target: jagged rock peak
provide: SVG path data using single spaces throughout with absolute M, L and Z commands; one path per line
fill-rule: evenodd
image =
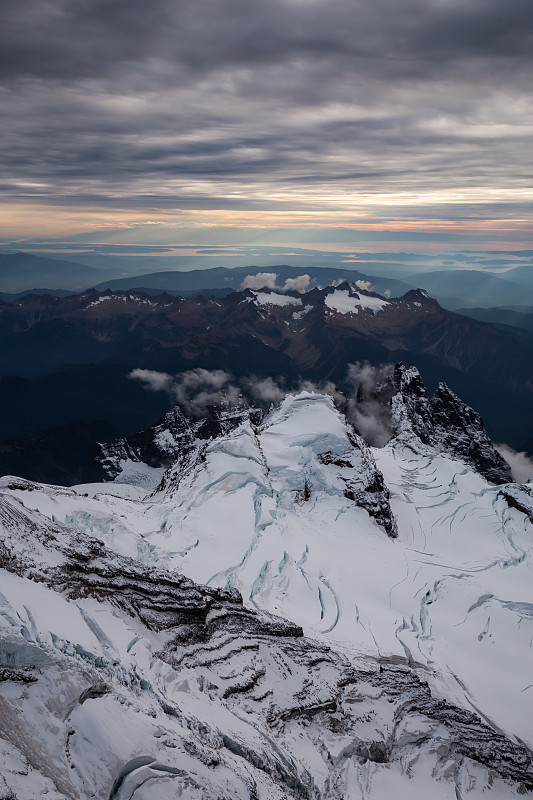
M 415 366 L 407 367 L 401 362 L 397 362 L 394 367 L 394 371 L 390 380 L 394 387 L 405 396 L 417 397 L 422 398 L 427 396 L 426 389 L 419 371 Z
M 436 299 L 430 296 L 426 290 L 418 288 L 410 290 L 403 295 L 401 299 L 408 302 L 415 303 L 419 305 L 435 307 L 440 308 L 440 305 Z
M 199 439 L 206 439 L 226 434 L 237 427 L 243 422 L 249 419 L 254 424 L 259 424 L 263 416 L 263 410 L 252 405 L 242 396 L 229 393 L 222 393 L 217 404 L 208 406 L 204 413 L 196 412 L 199 418 L 196 434 Z
M 199 442 L 227 434 L 248 418 L 255 424 L 259 423 L 263 414 L 262 409 L 251 407 L 244 397 L 222 393 L 217 404 L 208 405 L 200 410 L 191 405 L 175 405 L 165 413 L 155 425 L 145 430 L 111 442 L 97 445 L 86 468 L 86 480 L 90 482 L 115 480 L 123 473 L 127 464 L 144 464 L 151 470 L 166 469 L 178 460 L 186 460 Z M 146 479 L 146 488 L 152 488 L 149 475 L 140 474 L 138 480 Z
M 175 406 L 164 414 L 162 418 L 153 426 L 145 430 L 108 443 L 97 444 L 86 468 L 86 480 L 91 482 L 113 480 L 120 476 L 127 463 L 144 463 L 150 468 L 168 467 L 181 453 L 188 452 L 194 446 L 195 434 L 191 421 L 185 416 L 179 406 Z
M 441 382 L 432 398 L 428 398 L 426 390 L 419 371 L 414 367 L 407 368 L 400 362 L 395 365 L 387 390 L 396 389 L 396 394 L 392 397 L 393 421 L 396 431 L 396 436 L 400 436 L 408 443 L 410 428 L 423 443 L 465 461 L 490 482 L 497 483 L 509 483 L 512 479 L 510 466 L 496 450 L 486 432 L 480 415 L 460 399 L 446 384 Z

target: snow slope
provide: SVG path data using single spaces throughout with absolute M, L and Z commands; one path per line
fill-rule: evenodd
M 367 664 L 366 670 L 355 669 L 348 659 L 320 642 L 306 639 L 297 626 L 244 608 L 237 592 L 197 586 L 184 577 L 115 554 L 96 540 L 25 508 L 11 492 L 40 490 L 6 485 L 0 501 L 1 553 L 0 791 L 4 798 L 92 798 L 120 800 L 169 800 L 177 797 L 192 800 L 281 800 L 285 798 L 421 798 L 516 798 L 533 790 L 533 768 L 528 750 L 493 730 L 474 715 L 435 698 L 411 669 Z
M 57 797 L 91 796 L 116 798 L 187 797 L 446 798 L 513 797 L 533 787 L 531 766 L 533 685 L 532 488 L 491 484 L 474 468 L 476 452 L 490 460 L 490 443 L 465 411 L 477 449 L 464 450 L 466 461 L 451 452 L 447 436 L 432 442 L 423 434 L 429 408 L 423 395 L 408 394 L 418 376 L 406 370 L 391 403 L 395 434 L 384 448 L 367 448 L 328 396 L 305 392 L 288 397 L 257 426 L 247 418 L 234 431 L 194 445 L 186 457 L 168 469 L 157 489 L 148 495 L 124 483 L 58 488 L 5 477 L 1 489 L 4 668 L 19 671 L 2 685 L 2 730 L 12 730 L 3 746 L 7 786 L 19 792 L 16 764 L 22 759 L 35 797 L 53 780 Z M 436 408 L 442 422 L 442 391 Z M 24 720 L 12 709 L 24 707 Z

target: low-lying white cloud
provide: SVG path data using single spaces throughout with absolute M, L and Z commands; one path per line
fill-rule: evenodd
M 283 289 L 283 291 L 296 291 L 302 293 L 306 291 L 311 281 L 309 274 L 305 274 L 294 278 L 290 278 L 286 279 Z
M 394 368 L 394 364 L 385 364 L 378 367 L 371 365 L 368 361 L 360 362 L 358 361 L 348 365 L 347 376 L 347 382 L 356 392 L 361 385 L 367 392 L 372 391 L 379 387 L 393 374 Z
M 202 368 L 196 368 L 176 375 L 170 388 L 170 392 L 174 400 L 192 416 L 203 416 L 209 407 L 219 405 L 223 394 L 236 400 L 239 395 L 239 390 L 231 384 L 232 376 L 229 372 L 220 369 L 214 370 L 209 370 Z
M 254 289 L 256 290 L 266 288 L 274 289 L 280 287 L 276 287 L 276 282 L 279 274 L 263 272 L 265 273 L 258 273 L 255 275 L 249 275 L 245 277 L 241 285 L 241 289 Z
M 347 382 L 352 390 L 346 413 L 348 419 L 364 439 L 372 446 L 383 447 L 391 438 L 393 430 L 390 406 L 378 397 L 378 393 L 392 374 L 394 368 L 392 364 L 387 364 L 376 367 L 366 362 L 357 362 L 348 365 Z
M 251 377 L 247 377 L 242 380 L 243 387 L 255 402 L 269 404 L 278 404 L 283 400 L 287 393 L 287 389 L 282 378 L 275 378 L 269 377 L 262 379 Z
M 528 456 L 524 451 L 519 452 L 504 444 L 498 444 L 494 447 L 503 457 L 511 467 L 511 471 L 513 478 L 516 482 L 523 483 L 533 480 L 533 459 Z
M 224 370 L 209 370 L 202 368 L 188 370 L 173 376 L 167 373 L 141 369 L 135 369 L 129 373 L 128 378 L 136 380 L 141 380 L 148 391 L 166 391 L 174 401 L 193 416 L 202 416 L 209 407 L 220 403 L 222 396 L 236 401 L 240 396 L 240 389 L 232 384 L 233 376 Z
M 164 372 L 138 368 L 131 371 L 127 377 L 143 382 L 145 390 L 152 392 L 164 391 L 187 413 L 194 417 L 202 417 L 210 407 L 219 406 L 225 402 L 238 405 L 244 402 L 267 409 L 273 404 L 278 405 L 288 393 L 308 391 L 332 396 L 338 408 L 342 410 L 357 432 L 372 446 L 383 447 L 390 439 L 394 432 L 388 398 L 387 385 L 394 368 L 393 364 L 386 364 L 376 367 L 366 362 L 347 364 L 347 373 L 344 383 L 346 394 L 340 392 L 337 386 L 330 381 L 319 382 L 301 381 L 288 387 L 286 379 L 281 376 L 273 377 L 261 377 L 250 375 L 236 379 L 230 372 L 221 369 L 209 370 L 202 368 L 191 369 L 174 375 Z M 521 484 L 533 480 L 533 459 L 524 452 L 518 452 L 505 444 L 498 444 L 494 446 L 510 466 L 513 479 Z
M 202 368 L 196 368 L 179 374 L 175 380 L 183 390 L 189 392 L 194 391 L 200 388 L 207 388 L 215 390 L 219 390 L 229 383 L 232 377 L 230 373 L 221 369 L 213 370 L 209 370 Z
M 174 378 L 170 374 L 146 369 L 137 368 L 131 371 L 128 376 L 130 379 L 139 380 L 144 383 L 144 388 L 150 391 L 156 392 L 159 391 L 170 391 Z
M 349 387 L 348 394 L 342 393 L 332 381 L 316 382 L 303 379 L 289 387 L 283 376 L 271 377 L 261 377 L 250 375 L 236 379 L 231 373 L 221 369 L 209 370 L 202 368 L 191 369 L 175 375 L 144 369 L 134 369 L 129 374 L 130 379 L 141 380 L 148 391 L 165 391 L 188 414 L 194 417 L 203 417 L 210 407 L 219 406 L 226 402 L 239 405 L 244 401 L 266 409 L 273 404 L 278 405 L 287 394 L 308 391 L 332 396 L 337 406 L 345 412 L 348 419 L 368 443 L 374 446 L 383 446 L 392 436 L 390 409 L 375 393 L 383 384 L 393 369 L 392 365 L 386 365 L 376 368 L 367 363 L 349 364 L 345 383 Z

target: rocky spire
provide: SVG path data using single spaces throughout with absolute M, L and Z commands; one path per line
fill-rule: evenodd
M 393 412 L 393 423 L 397 436 L 407 437 L 409 427 L 422 443 L 466 462 L 490 482 L 500 484 L 512 481 L 510 466 L 496 450 L 486 432 L 480 415 L 467 405 L 449 389 L 445 383 L 440 383 L 433 397 L 429 399 L 420 374 L 415 367 L 406 367 L 400 362 L 395 367 L 384 390 L 389 391 L 396 390 L 391 400 Z

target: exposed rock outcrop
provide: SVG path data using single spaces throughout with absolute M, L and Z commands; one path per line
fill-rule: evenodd
M 407 429 L 411 429 L 421 442 L 437 450 L 462 460 L 476 469 L 476 471 L 492 483 L 503 484 L 512 480 L 510 467 L 500 454 L 496 451 L 486 432 L 480 415 L 458 398 L 444 383 L 440 383 L 433 397 L 429 398 L 419 372 L 415 367 L 406 368 L 402 363 L 398 363 L 382 392 L 382 396 L 392 395 L 390 401 L 392 409 L 392 424 L 395 434 L 408 440 L 410 435 Z
M 262 412 L 260 408 L 251 408 L 242 397 L 237 400 L 222 396 L 219 405 L 208 407 L 202 415 L 187 414 L 184 409 L 177 405 L 167 411 L 155 425 L 141 432 L 107 443 L 97 445 L 86 467 L 86 480 L 90 482 L 113 480 L 121 474 L 124 463 L 128 461 L 142 463 L 154 468 L 166 468 L 179 459 L 186 459 L 199 441 L 204 441 L 228 433 L 246 419 L 250 419 L 257 423 L 261 420 Z

